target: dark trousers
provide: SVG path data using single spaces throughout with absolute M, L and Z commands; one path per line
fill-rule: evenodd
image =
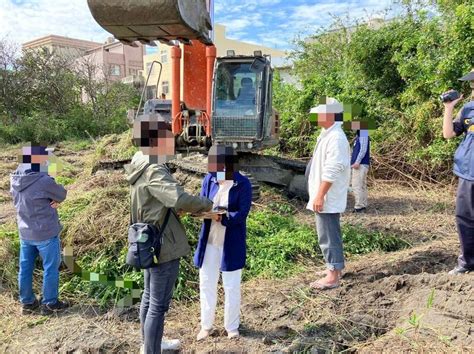
M 460 178 L 459 179 L 456 202 L 456 220 L 460 242 L 461 248 L 461 253 L 458 259 L 458 265 L 467 269 L 474 270 L 474 181 L 470 181 Z
M 141 330 L 145 348 L 145 353 L 150 354 L 161 353 L 161 343 L 163 334 L 165 314 L 168 311 L 170 302 L 172 298 L 173 289 L 178 276 L 179 268 L 179 259 L 161 264 L 156 267 L 144 270 L 144 275 L 145 289 L 142 297 L 140 313 Z

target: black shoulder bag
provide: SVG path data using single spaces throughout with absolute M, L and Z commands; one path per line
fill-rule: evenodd
M 168 208 L 161 228 L 153 224 L 139 222 L 137 223 L 133 223 L 132 218 L 132 211 L 130 211 L 130 225 L 128 229 L 128 250 L 126 259 L 126 263 L 137 269 L 147 269 L 158 265 L 161 248 L 163 241 L 163 233 L 168 223 L 171 212 L 171 208 Z
M 166 213 L 165 219 L 161 228 L 153 224 L 143 223 L 134 223 L 129 226 L 128 233 L 128 249 L 126 263 L 138 269 L 147 269 L 158 265 L 161 248 L 163 241 L 163 234 L 168 222 L 171 212 L 171 208 L 169 208 Z

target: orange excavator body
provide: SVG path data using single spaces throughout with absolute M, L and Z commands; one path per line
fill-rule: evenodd
M 271 82 L 273 73 L 269 56 L 265 56 L 260 53 L 253 56 L 240 56 L 235 54 L 216 60 L 216 48 L 212 42 L 212 0 L 87 0 L 92 15 L 102 27 L 124 43 L 132 45 L 137 41 L 153 46 L 158 41 L 172 46 L 171 53 L 172 94 L 171 111 L 171 122 L 172 130 L 177 140 L 177 146 L 209 148 L 213 141 L 229 144 L 241 151 L 250 151 L 276 145 L 278 130 L 278 117 L 272 109 L 271 104 L 272 87 Z

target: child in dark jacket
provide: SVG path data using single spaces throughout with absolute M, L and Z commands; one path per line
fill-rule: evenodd
M 41 308 L 41 313 L 46 315 L 66 308 L 67 304 L 58 300 L 59 276 L 59 267 L 61 262 L 60 243 L 59 235 L 61 228 L 57 211 L 58 204 L 65 200 L 67 193 L 63 186 L 59 185 L 48 173 L 48 169 L 52 175 L 55 170 L 54 164 L 49 163 L 49 153 L 45 146 L 26 146 L 22 150 L 20 165 L 11 176 L 11 191 L 17 214 L 17 218 L 20 240 L 20 253 L 19 276 L 18 276 L 20 299 L 24 313 L 30 313 L 40 306 L 32 287 L 32 280 L 35 262 L 38 255 L 41 257 L 44 269 Z

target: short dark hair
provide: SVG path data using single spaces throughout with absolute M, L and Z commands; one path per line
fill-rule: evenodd
M 239 156 L 233 147 L 231 146 L 220 144 L 216 144 L 211 146 L 208 153 L 209 163 L 213 163 L 218 164 L 216 163 L 224 164 L 227 171 L 237 172 L 239 160 Z
M 138 130 L 137 128 L 136 132 L 134 128 L 133 145 L 140 147 L 152 147 L 158 145 L 158 139 L 166 138 L 166 130 L 172 131 L 171 124 L 163 121 L 159 121 L 155 119 L 144 119 L 134 124 L 140 124 L 139 129 L 139 136 L 136 136 Z

